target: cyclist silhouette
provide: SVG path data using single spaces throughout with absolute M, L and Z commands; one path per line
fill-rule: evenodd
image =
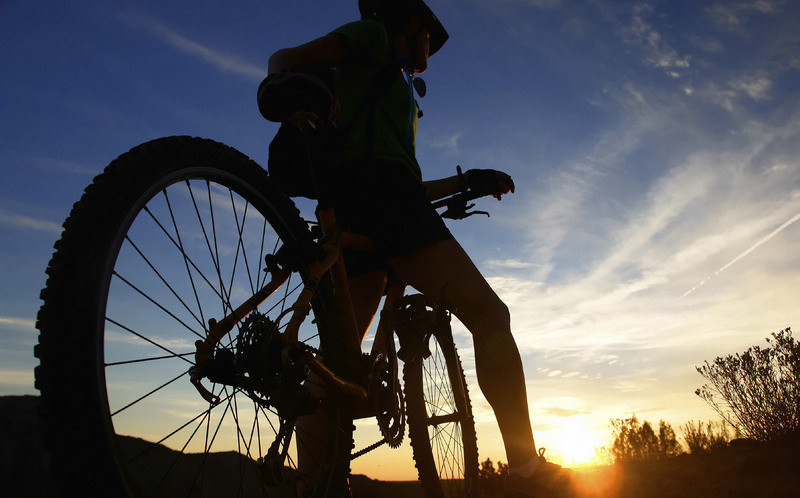
M 371 237 L 377 249 L 377 255 L 344 254 L 357 323 L 363 335 L 371 322 L 391 273 L 428 296 L 444 296 L 451 310 L 473 335 L 478 383 L 493 409 L 502 435 L 511 472 L 510 482 L 516 493 L 533 497 L 563 489 L 563 473 L 537 453 L 530 424 L 523 366 L 511 329 L 509 311 L 432 207 L 430 202 L 456 193 L 466 187 L 498 198 L 515 190 L 511 176 L 495 170 L 468 170 L 462 175 L 424 182 L 415 155 L 415 138 L 418 109 L 412 88 L 423 94 L 414 76 L 427 70 L 428 58 L 440 49 L 449 35 L 423 0 L 359 0 L 362 20 L 344 25 L 325 36 L 296 47 L 278 50 L 269 59 L 269 75 L 316 67 L 335 67 L 334 87 L 337 100 L 330 114 L 346 132 L 346 156 L 341 177 L 336 183 L 333 202 L 340 225 Z

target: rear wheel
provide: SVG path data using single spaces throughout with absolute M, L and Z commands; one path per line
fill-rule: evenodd
M 87 189 L 70 214 L 47 271 L 48 279 L 37 323 L 40 333 L 36 385 L 41 391 L 54 472 L 67 496 L 295 496 L 300 489 L 314 496 L 340 496 L 346 484 L 352 440 L 352 419 L 346 410 L 332 401 L 317 409 L 329 419 L 323 431 L 305 431 L 295 415 L 314 407 L 312 380 L 300 376 L 289 388 L 278 368 L 281 352 L 270 345 L 289 318 L 286 312 L 302 289 L 302 275 L 295 273 L 251 315 L 220 341 L 215 352 L 222 365 L 214 381 L 202 381 L 220 403 L 207 402 L 189 380 L 195 361 L 194 342 L 207 337 L 209 319 L 221 319 L 266 284 L 265 257 L 286 243 L 310 240 L 310 234 L 293 203 L 272 185 L 263 169 L 233 149 L 209 140 L 174 137 L 142 144 L 116 159 Z M 330 282 L 324 280 L 313 303 L 314 314 L 301 328 L 301 340 L 325 355 L 327 365 L 336 371 L 345 354 L 334 333 L 334 311 L 329 305 Z M 245 364 L 248 378 L 274 377 L 281 392 L 244 388 L 229 378 Z M 300 469 L 297 455 L 301 452 L 316 460 Z M 294 401 L 278 407 L 277 398 L 288 396 Z
M 426 358 L 420 357 L 404 365 L 404 374 L 409 433 L 419 477 L 427 496 L 433 498 L 477 497 L 478 457 L 475 427 L 467 387 L 459 358 L 454 345 L 451 331 L 447 328 L 432 334 L 426 347 L 431 354 Z

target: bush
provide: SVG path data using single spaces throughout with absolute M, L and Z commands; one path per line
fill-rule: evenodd
M 613 428 L 614 440 L 611 452 L 617 462 L 627 462 L 662 458 L 676 455 L 681 452 L 681 447 L 670 424 L 660 420 L 658 436 L 654 431 L 650 423 L 646 420 L 641 425 L 634 414 L 630 419 L 612 419 L 611 423 Z
M 681 428 L 686 445 L 689 452 L 694 454 L 709 451 L 727 446 L 730 439 L 730 434 L 729 425 L 725 422 L 713 422 L 709 421 L 705 425 L 701 422 L 690 421 Z
M 748 348 L 744 353 L 718 357 L 711 364 L 707 361 L 696 369 L 709 383 L 696 390 L 696 394 L 710 404 L 717 413 L 741 435 L 763 441 L 775 439 L 800 430 L 800 344 L 792 338 L 791 329 L 787 328 L 767 338 L 768 348 L 756 346 Z
M 479 464 L 478 477 L 481 482 L 481 488 L 484 493 L 490 494 L 502 489 L 502 484 L 509 474 L 509 466 L 498 460 L 497 469 L 495 469 L 494 464 L 490 458 L 488 458 Z

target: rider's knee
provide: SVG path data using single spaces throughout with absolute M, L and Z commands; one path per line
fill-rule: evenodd
M 510 311 L 503 301 L 495 295 L 493 299 L 488 299 L 482 300 L 480 304 L 472 307 L 469 312 L 472 317 L 470 326 L 467 326 L 474 335 L 482 335 L 486 333 L 490 333 L 494 334 L 499 332 L 506 333 L 510 333 Z
M 487 300 L 487 304 L 485 312 L 486 316 L 490 318 L 493 323 L 504 328 L 510 329 L 510 311 L 507 305 L 494 293 L 494 299 Z

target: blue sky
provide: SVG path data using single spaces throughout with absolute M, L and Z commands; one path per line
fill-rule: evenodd
M 681 424 L 690 419 L 709 419 L 713 414 L 692 392 L 702 381 L 693 366 L 760 342 L 771 332 L 799 323 L 797 301 L 800 289 L 800 91 L 800 2 L 775 0 L 610 2 L 583 0 L 429 0 L 452 37 L 430 63 L 418 139 L 420 160 L 426 179 L 453 174 L 455 166 L 500 168 L 514 176 L 518 192 L 501 203 L 490 200 L 479 205 L 493 214 L 449 225 L 509 307 L 526 366 L 536 441 L 565 458 L 579 458 L 578 447 L 607 443 L 609 419 L 630 416 Z M 254 96 L 272 51 L 305 42 L 357 17 L 356 0 L 240 1 L 228 6 L 220 2 L 0 1 L 0 268 L 0 394 L 32 393 L 34 320 L 46 265 L 60 225 L 85 185 L 114 157 L 142 142 L 165 135 L 188 134 L 221 140 L 265 165 L 267 144 L 277 127 L 259 117 Z M 482 457 L 503 458 L 491 417 L 472 377 Z M 472 374 L 472 356 L 465 330 L 457 327 L 467 368 Z M 373 475 L 393 477 L 387 468 L 400 466 L 385 462 Z

